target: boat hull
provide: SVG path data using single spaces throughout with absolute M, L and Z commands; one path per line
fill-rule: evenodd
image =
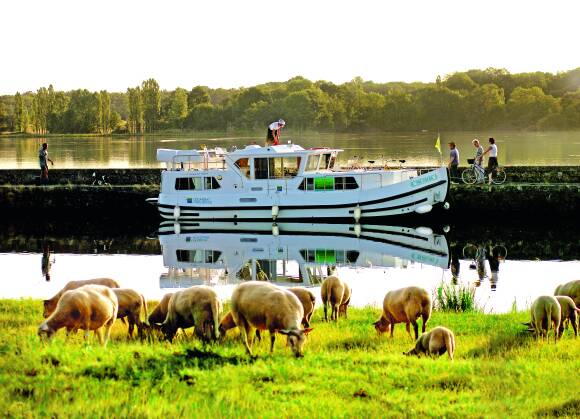
M 254 195 L 242 192 L 217 198 L 178 196 L 174 194 L 160 194 L 156 204 L 162 218 L 170 220 L 236 220 L 240 221 L 326 219 L 359 220 L 427 213 L 435 206 L 446 203 L 449 190 L 449 181 L 447 168 L 440 168 L 402 182 L 368 190 L 348 192 L 330 192 L 296 191 L 284 193 L 271 192 L 267 194 Z

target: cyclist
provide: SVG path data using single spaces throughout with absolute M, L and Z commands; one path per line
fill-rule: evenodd
M 476 150 L 476 154 L 474 160 L 474 167 L 477 179 L 477 183 L 483 183 L 484 181 L 485 170 L 483 168 L 483 158 L 484 152 L 483 148 L 480 144 L 479 140 L 476 137 L 472 142 Z
M 498 154 L 497 145 L 495 144 L 495 140 L 492 136 L 489 140 L 489 147 L 484 151 L 483 155 L 489 153 L 488 165 L 486 171 L 488 175 L 489 184 L 492 184 L 492 175 L 495 177 L 498 165 L 497 154 Z

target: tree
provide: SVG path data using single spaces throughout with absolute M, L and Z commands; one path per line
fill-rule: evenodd
M 43 134 L 47 133 L 48 129 L 48 123 L 49 101 L 48 91 L 46 88 L 42 87 L 37 90 L 37 92 L 33 99 L 33 110 L 32 121 L 34 133 Z
M 111 101 L 109 93 L 105 90 L 98 92 L 98 132 L 102 134 L 110 134 L 113 128 L 111 124 Z
M 385 96 L 385 100 L 382 111 L 382 128 L 389 131 L 402 131 L 417 128 L 417 109 L 410 94 L 398 91 L 391 91 Z
M 177 88 L 171 95 L 170 105 L 168 118 L 170 124 L 174 127 L 183 128 L 183 124 L 188 114 L 188 93 L 185 89 L 181 88 Z
M 417 98 L 417 102 L 420 126 L 424 129 L 436 130 L 463 129 L 463 117 L 464 113 L 462 111 L 463 99 L 460 93 L 451 90 L 446 87 L 428 87 L 418 92 Z
M 143 103 L 140 86 L 135 88 L 127 88 L 128 104 L 128 115 L 127 124 L 128 132 L 131 134 L 143 133 L 144 129 L 143 108 Z
M 141 86 L 141 90 L 143 109 L 143 119 L 145 127 L 145 131 L 150 132 L 154 132 L 157 128 L 159 120 L 160 108 L 161 103 L 160 98 L 160 91 L 158 83 L 153 78 L 143 81 Z
M 444 86 L 452 90 L 457 91 L 470 92 L 478 86 L 467 74 L 463 73 L 454 73 L 447 77 L 443 83 Z
M 536 128 L 538 121 L 552 113 L 559 111 L 559 103 L 554 97 L 547 95 L 538 87 L 527 88 L 517 87 L 513 91 L 507 104 L 507 111 L 511 124 L 518 128 Z
M 13 126 L 13 130 L 17 132 L 26 132 L 27 128 L 26 117 L 26 112 L 21 94 L 18 91 L 15 96 L 14 113 Z
M 465 112 L 467 116 L 467 128 L 474 129 L 485 129 L 497 126 L 503 122 L 505 110 L 505 100 L 503 90 L 494 84 L 486 84 L 477 87 L 471 91 L 467 97 Z
M 190 109 L 197 105 L 203 104 L 207 104 L 211 103 L 211 100 L 208 87 L 204 86 L 196 86 L 187 94 L 187 103 L 188 109 Z
M 98 132 L 99 120 L 99 94 L 90 92 L 85 89 L 79 89 L 71 92 L 69 107 L 65 114 L 65 128 L 66 132 L 77 133 L 93 133 Z

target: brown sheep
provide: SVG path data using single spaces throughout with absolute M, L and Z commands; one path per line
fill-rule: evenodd
M 343 299 L 343 301 L 339 307 L 339 313 L 338 311 L 339 317 L 343 316 L 348 319 L 347 313 L 347 309 L 350 303 L 350 302 L 352 291 L 348 285 L 348 284 L 344 283 L 345 289 Z
M 94 284 L 106 286 L 112 288 L 119 288 L 119 284 L 115 280 L 108 278 L 95 278 L 95 279 L 72 281 L 68 282 L 63 289 L 58 292 L 58 293 L 48 300 L 44 300 L 44 310 L 43 314 L 44 318 L 48 318 L 54 311 L 60 298 L 64 292 L 75 289 L 90 284 Z
M 312 315 L 314 311 L 316 298 L 314 294 L 310 291 L 304 288 L 300 287 L 295 287 L 286 289 L 296 295 L 303 307 L 304 312 L 304 316 L 302 320 L 302 325 L 306 327 L 310 327 L 310 322 Z
M 578 313 L 580 313 L 580 309 L 576 307 L 573 300 L 567 296 L 558 296 L 558 295 L 554 297 L 558 300 L 561 308 L 561 320 L 559 330 L 559 335 L 560 339 L 564 330 L 564 324 L 569 321 L 572 325 L 574 332 L 575 337 L 579 336 L 578 335 L 577 325 Z
M 150 325 L 163 323 L 166 319 L 169 302 L 171 297 L 174 293 L 166 293 L 162 298 L 158 305 L 154 309 L 148 317 L 148 322 Z
M 252 352 L 248 342 L 248 337 L 253 329 L 269 330 L 271 339 L 270 352 L 273 352 L 276 332 L 286 335 L 288 343 L 296 357 L 301 357 L 306 335 L 313 329 L 309 328 L 305 329 L 300 328 L 304 315 L 304 309 L 296 295 L 284 289 L 269 283 L 259 282 L 246 282 L 236 287 L 231 297 L 232 316 L 235 323 L 240 329 L 244 345 L 249 355 L 252 356 Z
M 540 296 L 532 303 L 531 310 L 531 320 L 530 325 L 537 340 L 541 336 L 543 338 L 548 338 L 549 329 L 552 322 L 554 326 L 554 341 L 556 344 L 558 337 L 558 333 L 561 321 L 561 308 L 557 299 L 553 296 Z
M 350 301 L 350 290 L 346 283 L 345 283 L 333 274 L 325 279 L 321 287 L 321 296 L 323 304 L 325 321 L 328 321 L 327 310 L 327 306 L 330 305 L 331 309 L 331 314 L 330 319 L 338 322 L 338 316 L 340 307 L 344 306 L 344 313 L 346 317 L 346 307 Z
M 223 339 L 226 335 L 227 331 L 233 329 L 237 327 L 233 319 L 233 316 L 230 310 L 224 317 L 221 321 L 219 326 L 220 338 L 221 339 Z M 257 328 L 256 331 L 255 338 L 259 341 L 261 341 L 261 337 L 260 332 Z
M 85 340 L 88 339 L 89 331 L 94 330 L 103 346 L 107 344 L 112 326 L 117 316 L 118 303 L 116 295 L 109 287 L 93 284 L 64 292 L 59 300 L 55 311 L 39 326 L 38 333 L 41 338 L 45 337 L 49 339 L 61 328 L 66 328 L 67 335 L 80 329 L 85 330 Z M 103 340 L 102 328 L 105 328 L 105 336 Z
M 417 321 L 421 316 L 422 320 L 422 333 L 425 332 L 426 325 L 431 315 L 432 303 L 429 293 L 423 288 L 412 286 L 388 292 L 385 297 L 383 303 L 383 312 L 380 319 L 373 324 L 378 334 L 389 332 L 392 339 L 394 330 L 394 325 L 398 323 L 405 323 L 407 332 L 410 334 L 410 324 L 413 324 L 415 339 L 418 339 L 418 326 Z
M 434 328 L 428 332 L 424 333 L 417 339 L 415 347 L 404 355 L 418 355 L 425 354 L 433 356 L 440 356 L 447 352 L 450 359 L 453 360 L 455 348 L 455 338 L 452 331 L 444 327 L 439 326 Z
M 577 307 L 580 307 L 580 280 L 574 280 L 558 286 L 555 290 L 554 295 L 558 295 L 569 296 L 574 302 Z
M 137 292 L 131 289 L 115 288 L 114 291 L 118 300 L 118 307 L 117 318 L 122 319 L 127 318 L 128 322 L 128 334 L 129 338 L 132 338 L 135 326 L 137 326 L 138 334 L 139 338 L 143 339 L 144 324 L 141 319 L 141 314 L 143 313 L 145 319 L 147 319 L 147 304 L 145 298 Z
M 193 326 L 195 335 L 205 343 L 218 339 L 219 319 L 221 307 L 218 297 L 214 290 L 206 286 L 194 286 L 174 293 L 169 302 L 167 316 L 161 327 L 166 339 L 171 341 L 179 328 L 185 329 Z

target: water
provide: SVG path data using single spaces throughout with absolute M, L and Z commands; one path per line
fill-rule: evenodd
M 48 141 L 50 157 L 56 162 L 55 168 L 105 168 L 160 167 L 155 158 L 156 148 L 169 148 L 186 149 L 197 148 L 204 144 L 209 146 L 241 146 L 255 142 L 262 144 L 265 136 L 261 133 L 254 135 L 237 136 L 197 134 L 190 137 L 163 135 L 140 137 L 75 137 L 40 139 L 0 136 L 0 168 L 37 168 L 37 152 L 42 142 Z M 441 133 L 441 140 L 446 160 L 446 143 L 453 140 L 457 143 L 463 163 L 474 154 L 471 141 L 475 136 L 485 140 L 493 135 L 498 145 L 500 164 L 511 165 L 580 165 L 580 131 L 567 132 L 459 132 Z M 300 134 L 284 133 L 283 141 L 291 140 L 305 147 L 336 147 L 344 149 L 343 160 L 356 154 L 366 159 L 378 159 L 382 154 L 391 159 L 406 159 L 410 165 L 440 165 L 440 157 L 434 147 L 436 132 L 421 133 Z
M 432 292 L 441 282 L 466 284 L 474 287 L 477 302 L 487 312 L 506 312 L 513 308 L 524 309 L 539 295 L 552 293 L 557 285 L 580 277 L 577 231 L 561 230 L 565 246 L 553 240 L 554 230 L 530 231 L 530 227 L 514 228 L 506 227 L 484 234 L 475 227 L 462 226 L 452 227 L 448 235 L 439 229 L 376 226 L 377 233 L 363 233 L 359 238 L 345 225 L 280 225 L 280 235 L 273 235 L 269 224 L 229 227 L 218 225 L 187 228 L 181 225 L 178 235 L 172 224 L 164 224 L 161 234 L 134 233 L 121 236 L 114 227 L 103 233 L 87 232 L 83 235 L 59 234 L 58 228 L 52 228 L 50 234 L 22 232 L 23 227 L 12 226 L 0 241 L 0 264 L 2 271 L 0 298 L 50 298 L 70 280 L 112 276 L 124 287 L 134 288 L 150 299 L 159 299 L 165 293 L 193 285 L 206 284 L 214 287 L 222 299 L 228 299 L 236 283 L 254 278 L 269 279 L 284 286 L 297 285 L 309 286 L 319 296 L 319 283 L 327 274 L 328 266 L 337 266 L 337 274 L 349 284 L 353 290 L 352 305 L 381 307 L 383 296 L 389 290 L 411 285 L 421 286 Z M 460 271 L 455 280 L 449 265 L 449 258 Z M 486 250 L 489 257 L 477 253 L 478 248 Z M 497 261 L 499 269 L 491 269 Z

